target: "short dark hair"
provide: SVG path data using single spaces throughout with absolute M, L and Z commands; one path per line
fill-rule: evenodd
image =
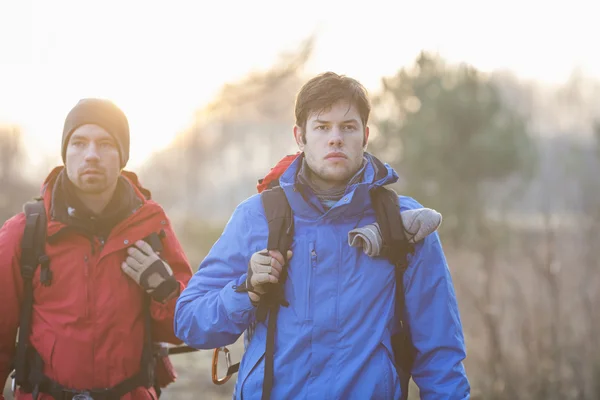
M 307 120 L 312 113 L 317 113 L 331 108 L 336 102 L 344 100 L 357 107 L 363 126 L 366 127 L 371 110 L 371 106 L 366 88 L 356 80 L 352 78 L 332 72 L 325 72 L 314 77 L 304 84 L 296 96 L 295 111 L 296 125 L 302 129 L 302 137 L 304 142 Z

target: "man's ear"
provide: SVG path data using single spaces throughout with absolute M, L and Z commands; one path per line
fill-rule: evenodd
M 304 151 L 305 144 L 305 140 L 303 138 L 303 133 L 302 128 L 298 127 L 300 126 L 295 125 L 293 129 L 294 138 L 295 138 L 297 144 L 300 151 Z
M 370 131 L 369 130 L 369 126 L 365 127 L 365 132 L 363 144 L 363 149 L 366 150 L 367 148 L 369 136 Z

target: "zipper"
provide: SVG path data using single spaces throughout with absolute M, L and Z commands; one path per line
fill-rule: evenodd
M 89 318 L 90 291 L 89 288 L 90 264 L 90 260 L 87 254 L 84 258 L 85 262 L 84 274 L 85 278 L 85 284 L 84 282 L 85 290 L 85 299 L 84 314 L 84 318 Z M 94 252 L 94 247 L 92 244 L 92 255 Z
M 100 245 L 98 251 L 99 254 L 103 252 L 102 251 L 104 247 L 105 243 L 105 239 L 101 237 L 98 237 L 98 239 L 100 243 Z
M 93 275 L 91 270 L 96 268 L 101 258 L 101 255 L 106 241 L 101 237 L 93 237 L 94 247 L 97 247 L 97 253 L 93 260 L 93 265 L 88 265 L 88 269 L 86 277 L 86 286 L 87 290 L 86 295 L 86 304 L 87 302 L 86 314 L 92 327 L 91 347 L 92 357 L 92 365 L 91 365 L 93 373 L 95 374 L 96 356 L 95 345 L 96 347 L 95 326 L 95 322 L 96 315 L 92 315 L 92 311 L 94 311 L 94 302 L 93 298 L 94 296 Z
M 310 311 L 311 309 L 311 291 L 313 284 L 312 280 L 314 271 L 312 270 L 316 269 L 317 263 L 317 255 L 315 247 L 315 243 L 311 241 L 310 243 L 309 241 L 310 259 L 311 260 L 307 280 L 308 281 L 307 288 L 308 286 L 307 293 L 307 306 L 305 319 L 309 320 L 311 317 Z

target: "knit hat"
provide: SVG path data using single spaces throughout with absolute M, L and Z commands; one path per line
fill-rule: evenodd
M 98 125 L 104 129 L 115 138 L 119 152 L 121 163 L 121 168 L 124 168 L 128 161 L 129 157 L 130 138 L 128 121 L 122 110 L 109 100 L 94 98 L 89 98 L 85 99 L 81 99 L 69 113 L 65 120 L 62 139 L 62 159 L 66 164 L 66 150 L 70 137 L 74 130 L 83 125 L 90 124 Z

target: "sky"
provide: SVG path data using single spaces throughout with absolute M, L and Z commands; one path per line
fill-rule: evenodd
M 575 67 L 600 80 L 600 58 L 597 53 L 600 29 L 592 1 L 547 2 L 535 1 L 475 1 L 469 0 L 437 1 L 371 0 L 367 2 L 305 0 L 298 2 L 279 0 L 227 1 L 77 0 L 0 0 L 0 123 L 18 124 L 22 129 L 31 167 L 36 167 L 48 161 L 60 162 L 60 139 L 66 113 L 83 97 L 104 97 L 113 100 L 128 115 L 131 132 L 131 154 L 129 168 L 139 166 L 153 153 L 168 145 L 176 135 L 190 124 L 193 113 L 212 99 L 224 83 L 236 81 L 249 72 L 269 68 L 283 51 L 292 51 L 309 35 L 316 34 L 316 50 L 306 72 L 317 74 L 328 69 L 359 79 L 370 91 L 377 91 L 382 76 L 390 76 L 413 61 L 421 50 L 437 52 L 451 62 L 467 62 L 482 70 L 509 69 L 522 78 L 555 84 L 566 81 Z

